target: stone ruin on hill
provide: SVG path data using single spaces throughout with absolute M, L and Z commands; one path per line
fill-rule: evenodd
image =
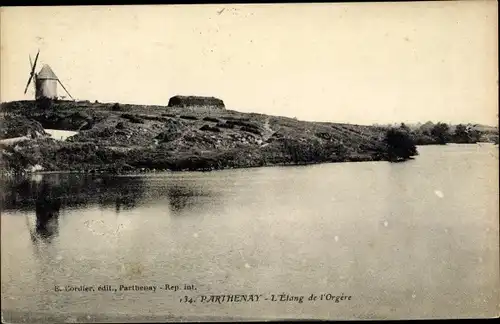
M 193 107 L 191 108 L 199 107 L 212 108 L 221 109 L 225 109 L 224 102 L 220 99 L 213 97 L 189 96 L 182 96 L 176 95 L 178 96 L 171 97 L 168 104 L 168 107 Z

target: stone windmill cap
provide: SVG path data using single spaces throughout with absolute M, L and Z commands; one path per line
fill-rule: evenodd
M 57 76 L 55 74 L 49 65 L 45 64 L 40 71 L 37 76 L 38 79 L 45 79 L 54 80 L 58 80 Z

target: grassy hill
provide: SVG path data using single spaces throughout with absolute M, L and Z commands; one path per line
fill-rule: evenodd
M 329 162 L 385 160 L 386 149 L 383 140 L 386 129 L 381 127 L 319 122 L 306 122 L 291 118 L 200 107 L 195 108 L 184 108 L 64 101 L 50 102 L 16 101 L 1 104 L 0 139 L 28 135 L 31 139 L 12 145 L 2 145 L 1 150 L 2 169 L 10 171 L 25 171 L 37 166 L 45 171 L 58 171 L 62 170 L 122 172 L 152 170 L 211 170 L 215 169 Z M 78 131 L 76 135 L 63 142 L 47 137 L 42 129 L 54 129 Z

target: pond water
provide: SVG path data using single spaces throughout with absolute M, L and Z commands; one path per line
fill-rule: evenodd
M 327 164 L 292 167 L 275 167 L 207 172 L 159 173 L 136 176 L 115 176 L 71 174 L 46 174 L 22 180 L 1 179 L 1 274 L 2 314 L 5 319 L 80 321 L 103 321 L 120 319 L 159 320 L 190 318 L 201 320 L 215 318 L 273 319 L 278 318 L 357 319 L 479 317 L 497 315 L 499 290 L 498 146 L 484 145 L 419 146 L 420 155 L 413 160 L 402 163 L 372 162 Z M 200 295 L 254 294 L 260 296 L 259 302 L 201 302 Z M 113 291 L 121 285 L 157 286 L 156 291 Z M 69 286 L 93 286 L 96 291 L 54 291 Z M 304 296 L 305 300 L 271 301 L 272 295 Z M 325 300 L 327 295 L 352 297 L 341 301 Z M 185 283 L 196 290 L 165 290 L 166 286 L 184 288 Z M 181 303 L 183 296 L 196 298 L 194 303 Z M 307 301 L 312 293 L 319 297 L 314 301 Z

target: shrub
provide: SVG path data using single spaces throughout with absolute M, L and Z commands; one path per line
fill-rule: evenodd
M 126 114 L 122 114 L 121 117 L 129 120 L 130 122 L 135 123 L 143 124 L 144 122 L 143 120 L 134 115 L 125 113 Z
M 53 105 L 53 101 L 52 99 L 43 97 L 36 100 L 37 105 L 38 109 L 43 110 L 47 110 L 51 109 Z
M 390 128 L 386 133 L 384 141 L 387 146 L 387 154 L 390 161 L 397 161 L 406 160 L 418 154 L 415 143 L 413 139 L 409 133 L 403 129 Z
M 318 141 L 303 142 L 299 140 L 286 138 L 281 140 L 283 147 L 283 149 L 286 154 L 293 163 L 298 164 L 321 162 L 327 161 L 329 157 L 330 153 L 325 150 L 323 145 L 322 147 Z
M 413 136 L 416 145 L 422 145 L 437 144 L 437 142 L 435 138 L 430 135 L 430 132 L 426 131 L 422 131 L 421 129 L 418 129 L 413 132 Z
M 197 120 L 199 119 L 195 116 L 185 115 L 181 115 L 180 118 L 183 119 L 193 120 Z
M 173 141 L 181 137 L 185 129 L 185 127 L 182 122 L 177 120 L 171 119 L 169 119 L 164 125 L 164 127 L 163 132 L 156 136 L 156 139 L 161 141 L 162 142 L 168 142 Z
M 226 124 L 231 124 L 243 127 L 252 128 L 258 130 L 259 128 L 259 126 L 251 122 L 249 122 L 238 120 L 228 120 L 227 119 Z
M 227 116 L 225 117 L 221 117 L 224 119 L 234 121 L 250 121 L 250 119 L 245 117 L 240 117 L 242 118 Z
M 205 125 L 201 127 L 200 130 L 205 131 L 219 132 L 221 131 L 220 129 L 216 127 L 212 127 L 208 125 Z
M 239 128 L 243 131 L 255 134 L 260 136 L 261 134 L 262 133 L 258 130 L 254 128 L 246 126 L 242 126 L 244 127 Z
M 332 139 L 332 134 L 325 132 L 317 132 L 319 133 L 314 134 L 318 137 L 322 139 L 328 140 Z
M 221 128 L 233 129 L 235 127 L 234 124 L 228 123 L 219 123 L 215 126 Z
M 42 135 L 46 135 L 45 131 L 42 125 L 38 122 L 27 118 L 23 116 L 7 116 L 2 120 L 0 120 L 0 139 L 25 136 L 28 135 L 35 138 L 37 134 Z
M 206 121 L 214 122 L 218 123 L 219 121 L 219 119 L 212 117 L 204 117 L 203 120 Z

